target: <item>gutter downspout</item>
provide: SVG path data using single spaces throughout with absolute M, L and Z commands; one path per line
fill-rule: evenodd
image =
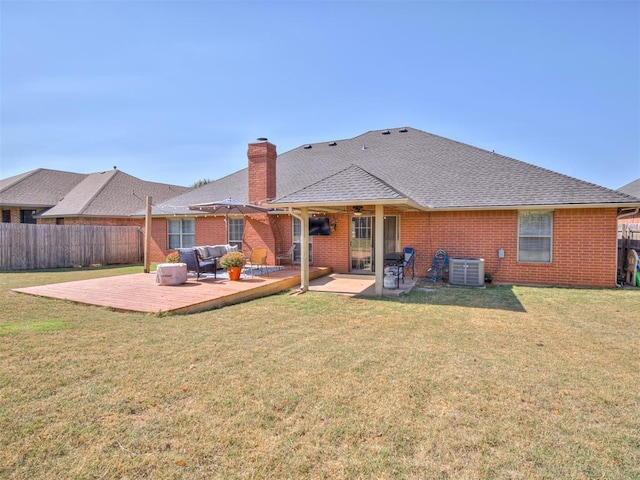
M 629 216 L 633 216 L 639 213 L 640 211 L 640 207 L 635 207 L 635 208 L 630 211 L 631 212 L 621 213 L 617 215 L 617 219 L 620 219 Z

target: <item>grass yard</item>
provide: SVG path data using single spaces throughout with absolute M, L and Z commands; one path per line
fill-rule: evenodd
M 10 292 L 10 288 L 132 272 L 130 268 L 0 274 L 0 479 L 205 479 L 216 478 L 613 479 L 640 479 L 640 291 L 510 287 L 485 289 L 444 288 L 434 292 L 415 292 L 401 299 L 352 298 L 316 293 L 294 296 L 283 294 L 209 312 L 184 316 L 157 316 L 129 313 Z

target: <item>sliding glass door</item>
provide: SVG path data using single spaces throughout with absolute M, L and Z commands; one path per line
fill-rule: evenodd
M 372 274 L 375 270 L 374 266 L 375 244 L 374 240 L 375 222 L 375 218 L 369 215 L 351 216 L 350 259 L 350 263 L 351 273 L 364 274 Z M 398 216 L 384 216 L 383 254 L 394 252 L 399 250 L 399 239 Z

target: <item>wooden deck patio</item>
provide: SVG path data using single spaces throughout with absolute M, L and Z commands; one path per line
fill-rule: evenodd
M 226 279 L 202 279 L 198 281 L 192 278 L 182 285 L 170 286 L 156 284 L 156 273 L 141 273 L 15 289 L 17 292 L 46 297 L 68 300 L 75 302 L 108 307 L 121 311 L 132 311 L 158 314 L 162 313 L 183 314 L 213 309 L 274 294 L 300 285 L 301 277 L 298 269 L 272 272 L 267 276 L 258 276 L 243 278 L 239 281 L 230 281 Z M 310 278 L 315 279 L 331 273 L 331 269 L 324 267 L 310 267 Z

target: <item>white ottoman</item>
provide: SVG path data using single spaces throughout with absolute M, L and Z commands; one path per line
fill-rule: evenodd
M 187 267 L 186 263 L 164 263 L 157 265 L 156 276 L 156 282 L 160 285 L 179 285 L 185 283 L 187 280 Z

